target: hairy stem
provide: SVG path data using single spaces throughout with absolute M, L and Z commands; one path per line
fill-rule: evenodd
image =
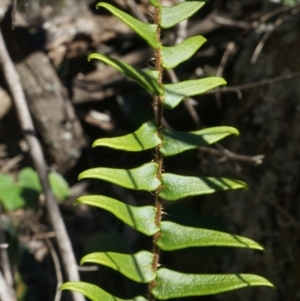
M 155 97 L 153 102 L 155 118 L 157 124 L 159 137 L 163 136 L 162 135 L 162 119 L 163 111 L 162 100 L 162 96 L 159 95 Z M 158 71 L 158 84 L 162 89 L 162 85 L 163 71 L 162 62 L 161 49 L 155 49 L 155 70 Z M 161 222 L 162 214 L 162 201 L 159 195 L 161 191 L 161 184 L 155 192 L 156 219 L 155 220 L 156 225 L 159 226 Z M 159 264 L 160 251 L 156 244 L 160 236 L 160 231 L 153 236 L 153 253 L 154 257 L 152 267 L 155 273 L 160 265 Z M 161 144 L 155 148 L 155 161 L 158 165 L 157 177 L 160 181 L 163 170 L 163 158 L 160 150 Z M 161 39 L 160 30 L 161 32 L 160 23 L 160 6 L 155 9 L 154 23 L 157 25 L 156 38 L 161 46 Z M 155 286 L 157 281 L 153 280 L 149 285 L 149 301 L 154 301 L 155 299 L 153 295 L 152 296 L 151 291 Z

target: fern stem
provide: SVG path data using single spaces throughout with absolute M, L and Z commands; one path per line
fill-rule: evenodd
M 156 121 L 158 130 L 157 131 L 160 138 L 162 135 L 162 114 L 163 116 L 162 96 L 159 95 L 154 98 L 153 102 L 155 119 Z M 161 49 L 155 49 L 155 70 L 158 71 L 158 83 L 161 88 L 163 87 L 163 69 L 162 62 Z M 155 220 L 156 225 L 159 227 L 161 222 L 162 216 L 162 201 L 159 195 L 161 191 L 162 187 L 160 185 L 155 192 L 156 219 Z M 153 261 L 152 266 L 153 271 L 156 272 L 159 266 L 160 251 L 156 244 L 160 236 L 160 231 L 153 236 L 153 253 L 154 257 Z M 155 161 L 158 165 L 157 177 L 160 181 L 163 170 L 163 157 L 160 151 L 161 144 L 155 148 Z M 157 26 L 156 34 L 156 38 L 161 46 L 161 39 L 160 16 L 160 5 L 155 10 L 154 22 Z M 157 285 L 155 280 L 149 284 L 149 294 L 148 301 L 155 301 L 155 297 L 151 294 L 151 290 Z

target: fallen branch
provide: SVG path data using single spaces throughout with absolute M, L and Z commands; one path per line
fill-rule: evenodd
M 23 156 L 21 155 L 17 155 L 17 156 L 11 159 L 3 165 L 0 169 L 0 174 L 3 174 L 10 170 L 12 168 L 16 165 L 21 161 L 23 160 Z
M 211 147 L 203 147 L 199 148 L 200 151 L 208 153 L 212 155 L 224 158 L 225 160 L 229 160 L 247 163 L 252 164 L 256 166 L 262 164 L 264 157 L 264 155 L 249 156 L 237 154 L 232 152 L 227 149 L 221 148 L 223 149 L 218 149 Z
M 16 297 L 15 297 L 14 293 L 7 284 L 5 280 L 1 271 L 0 269 L 0 300 L 3 301 L 17 301 Z
M 9 260 L 8 252 L 7 251 L 8 245 L 5 240 L 5 236 L 4 231 L 2 219 L 2 209 L 0 205 L 0 264 L 3 272 L 4 280 L 6 283 L 9 289 L 12 290 L 13 286 L 13 278 Z M 1 297 L 0 300 L 2 300 Z
M 203 93 L 204 94 L 228 93 L 230 93 L 234 92 L 238 94 L 240 99 L 241 97 L 241 90 L 246 90 L 264 86 L 274 84 L 279 82 L 283 82 L 289 80 L 300 78 L 300 72 L 296 72 L 290 74 L 276 77 L 269 79 L 265 79 L 258 82 L 254 82 L 241 85 L 238 86 L 226 87 L 213 90 Z
M 57 280 L 57 288 L 55 296 L 54 301 L 60 301 L 61 297 L 61 291 L 58 290 L 59 288 L 63 283 L 63 278 L 60 263 L 58 256 L 54 248 L 50 239 L 46 238 L 44 240 L 48 248 L 53 261 L 54 266 Z
M 68 235 L 56 200 L 51 190 L 48 178 L 48 168 L 39 142 L 37 138 L 36 133 L 20 81 L 19 77 L 8 53 L 1 31 L 0 32 L 0 62 L 4 76 L 10 91 L 17 113 L 22 130 L 26 141 L 29 147 L 29 152 L 36 170 L 39 176 L 43 192 L 45 196 L 47 210 L 51 224 L 54 230 L 63 264 L 68 280 L 73 281 L 79 281 L 79 274 L 77 268 L 77 264 L 70 240 Z M 84 297 L 80 294 L 72 293 L 74 301 L 83 301 Z

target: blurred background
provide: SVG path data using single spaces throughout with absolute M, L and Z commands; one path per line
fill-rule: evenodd
M 186 22 L 162 33 L 164 45 L 173 45 L 192 35 L 204 35 L 208 41 L 191 59 L 165 75 L 165 82 L 213 76 L 223 76 L 227 81 L 227 87 L 187 100 L 172 111 L 165 111 L 165 123 L 176 130 L 189 131 L 211 126 L 226 125 L 238 128 L 241 136 L 228 138 L 215 146 L 187 152 L 165 161 L 165 171 L 188 175 L 221 176 L 240 179 L 248 182 L 249 190 L 188 198 L 175 203 L 165 203 L 165 218 L 186 225 L 226 231 L 251 238 L 265 246 L 266 253 L 249 250 L 222 248 L 196 248 L 162 254 L 162 265 L 187 273 L 252 273 L 262 275 L 274 283 L 278 289 L 252 288 L 209 297 L 189 298 L 184 300 L 300 301 L 300 40 L 300 0 L 210 0 L 201 10 Z M 153 118 L 151 99 L 141 88 L 101 62 L 87 62 L 87 56 L 93 52 L 100 52 L 114 57 L 140 68 L 153 68 L 153 54 L 145 42 L 118 20 L 103 9 L 95 10 L 96 1 L 82 0 L 19 0 L 15 3 L 5 0 L 0 0 L 1 29 L 11 58 L 18 72 L 43 150 L 51 170 L 51 185 L 57 198 L 78 262 L 85 253 L 99 250 L 130 252 L 151 248 L 151 240 L 126 226 L 107 211 L 81 205 L 72 206 L 77 196 L 85 194 L 104 194 L 134 205 L 152 204 L 152 194 L 130 191 L 102 181 L 77 181 L 77 175 L 85 169 L 103 166 L 107 167 L 132 168 L 153 159 L 153 151 L 130 153 L 104 148 L 91 149 L 92 142 L 97 138 L 121 135 L 134 131 L 145 121 Z M 29 155 L 12 101 L 1 70 L 0 75 L 0 189 L 2 241 L 9 244 L 8 254 L 18 300 L 31 301 L 53 301 L 58 279 L 64 275 L 54 235 L 48 220 L 40 185 Z M 128 280 L 107 268 L 93 266 L 88 269 L 79 269 L 82 280 L 100 285 L 106 290 L 122 298 L 131 298 L 138 294 L 145 294 L 146 287 Z M 151 21 L 152 9 L 146 0 L 111 0 L 110 3 L 143 20 Z M 176 5 L 176 0 L 166 0 L 165 5 Z M 70 295 L 63 293 L 61 300 L 70 300 Z

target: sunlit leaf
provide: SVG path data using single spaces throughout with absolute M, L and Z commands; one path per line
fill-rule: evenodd
M 156 123 L 152 121 L 148 121 L 143 124 L 139 129 L 132 133 L 124 136 L 111 138 L 102 138 L 97 140 L 93 143 L 93 147 L 100 146 L 104 146 L 122 150 L 136 152 L 145 150 L 153 148 L 159 145 L 162 142 L 158 136 Z
M 139 70 L 129 65 L 118 60 L 104 55 L 99 53 L 94 53 L 89 55 L 88 60 L 95 59 L 97 59 L 104 62 L 114 68 L 121 73 L 125 75 L 133 80 L 140 85 L 145 89 L 151 93 L 158 95 L 162 93 L 158 85 L 157 80 L 154 76 L 154 73 L 150 73 L 145 71 Z
M 152 293 L 157 299 L 164 300 L 172 298 L 176 298 L 192 296 L 196 296 L 211 295 L 219 293 L 238 289 L 246 287 L 259 286 L 266 286 L 273 287 L 273 284 L 264 278 L 256 275 L 246 274 L 230 274 L 218 275 L 208 274 L 200 275 L 190 274 L 185 274 L 162 268 L 157 271 L 156 285 L 152 291 Z
M 31 168 L 29 167 L 24 167 L 20 172 L 18 176 L 18 185 L 22 186 L 21 187 L 30 189 L 34 190 L 38 192 L 41 192 L 42 190 L 37 172 Z
M 156 176 L 158 167 L 156 163 L 148 163 L 133 169 L 125 169 L 103 168 L 95 168 L 87 170 L 83 172 L 79 175 L 79 179 L 92 178 L 104 180 L 121 186 L 127 188 L 136 190 L 140 190 L 153 191 L 159 187 L 160 183 Z
M 206 40 L 204 37 L 200 36 L 196 36 L 189 38 L 184 41 L 181 43 L 174 46 L 168 47 L 162 47 L 161 51 L 163 60 L 163 64 L 164 68 L 169 69 L 174 68 L 180 64 L 181 63 L 187 60 L 204 44 Z
M 64 200 L 69 196 L 70 192 L 69 186 L 65 179 L 59 174 L 55 172 L 50 172 L 49 175 L 49 179 L 50 185 L 52 189 L 53 193 L 58 200 L 62 201 Z
M 149 0 L 150 4 L 156 7 L 160 6 L 160 4 L 158 0 Z
M 62 285 L 59 289 L 62 290 L 70 290 L 78 292 L 82 294 L 86 297 L 93 301 L 146 301 L 148 300 L 141 296 L 138 296 L 132 299 L 128 299 L 126 300 L 118 298 L 108 293 L 97 286 L 89 283 L 81 282 L 67 282 Z
M 95 206 L 106 210 L 110 212 L 125 223 L 136 230 L 148 236 L 153 235 L 159 231 L 159 228 L 155 225 L 156 209 L 154 206 L 146 206 L 138 207 L 129 205 L 108 197 L 100 195 L 92 195 L 88 196 L 84 196 L 80 197 L 76 200 L 76 203 L 82 203 L 88 205 Z
M 160 194 L 159 193 L 160 197 L 166 200 L 171 201 L 177 200 L 185 197 L 198 195 L 209 194 L 219 191 L 231 190 L 236 189 L 247 189 L 247 184 L 241 181 L 223 178 L 203 177 L 195 177 L 176 175 L 177 174 L 163 173 L 162 176 L 162 190 Z
M 232 127 L 227 127 L 223 126 L 221 127 L 217 127 L 207 128 L 202 130 L 190 132 L 181 132 L 173 130 L 165 129 L 163 131 L 163 142 L 160 152 L 165 156 L 170 156 L 178 154 L 190 149 L 194 149 L 200 147 L 209 145 L 214 143 L 230 135 L 237 135 L 239 134 L 238 130 Z
M 161 19 L 160 24 L 162 28 L 170 28 L 193 15 L 195 13 L 205 4 L 205 2 L 197 1 L 185 1 L 171 7 L 161 7 Z
M 111 252 L 102 252 L 92 253 L 85 256 L 81 260 L 80 264 L 88 263 L 92 263 L 101 264 L 109 267 L 119 272 L 128 278 L 134 281 L 142 283 L 148 283 L 155 279 L 155 274 L 152 268 L 153 254 L 146 251 L 142 251 L 132 255 L 128 254 L 123 254 Z
M 212 230 L 183 226 L 176 223 L 164 221 L 161 224 L 161 228 L 160 237 L 157 244 L 162 250 L 170 251 L 180 249 L 191 247 L 209 247 L 214 246 L 231 247 L 248 248 L 252 249 L 263 250 L 262 246 L 250 239 L 243 237 L 222 232 Z
M 29 167 L 26 167 L 21 170 L 18 176 L 18 185 L 25 189 L 28 189 L 33 190 L 39 193 L 42 192 L 42 189 L 38 175 L 36 171 Z M 65 179 L 59 174 L 53 171 L 49 173 L 49 180 L 52 191 L 55 196 L 59 201 L 63 201 L 65 199 L 69 196 L 69 186 Z
M 6 174 L 2 175 L 0 173 L 0 203 L 2 203 L 4 207 L 7 211 L 10 211 L 18 209 L 24 207 L 26 203 L 24 199 L 21 195 L 22 188 L 15 184 L 11 176 L 5 175 Z
M 226 84 L 226 82 L 223 78 L 217 77 L 210 77 L 201 79 L 185 81 L 173 84 L 168 84 L 164 85 L 165 91 L 163 106 L 167 109 L 171 109 L 177 106 L 184 98 L 192 96 L 199 95 L 217 87 Z
M 111 13 L 123 22 L 140 36 L 152 47 L 156 49 L 160 47 L 160 45 L 156 38 L 156 30 L 157 26 L 153 24 L 150 24 L 144 23 L 138 20 L 124 12 L 107 3 L 106 3 L 101 2 L 97 4 L 96 8 L 103 7 L 110 11 Z

